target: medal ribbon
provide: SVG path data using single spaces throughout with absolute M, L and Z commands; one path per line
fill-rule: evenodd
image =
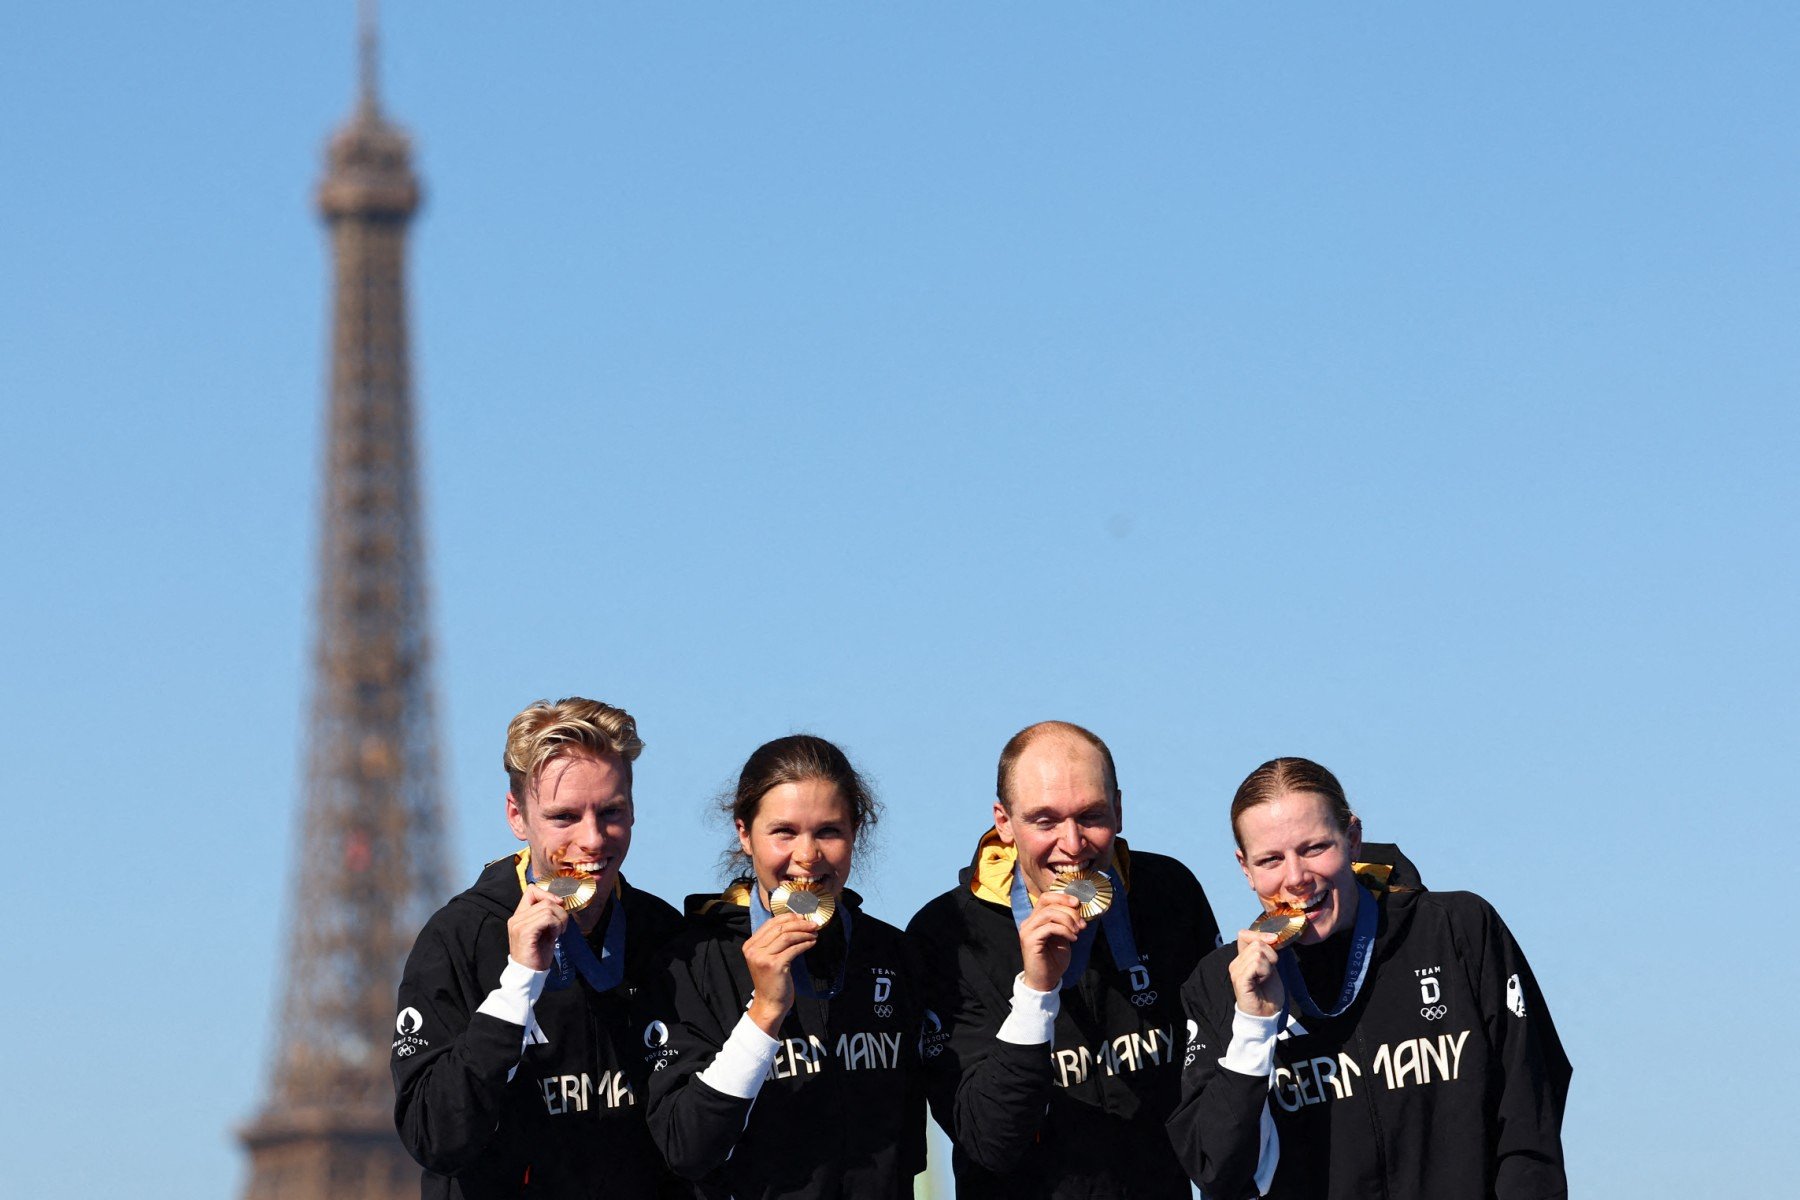
M 1141 960 L 1136 950 L 1134 935 L 1130 924 L 1127 891 L 1116 869 L 1109 867 L 1104 873 L 1113 886 L 1113 902 L 1101 917 L 1098 926 L 1091 920 L 1072 946 L 1070 962 L 1061 980 L 1060 988 L 1072 987 L 1086 970 L 1098 927 L 1104 927 L 1115 967 L 1121 971 L 1128 971 L 1140 965 Z M 1016 928 L 1022 926 L 1034 909 L 1021 871 L 1015 863 L 1010 893 L 1011 906 Z
M 621 895 L 615 893 L 600 953 L 598 957 L 572 915 L 553 946 L 554 959 L 546 984 L 546 990 L 559 990 L 570 985 L 579 973 L 596 992 L 604 993 L 617 986 L 623 978 L 626 931 L 626 919 Z M 535 882 L 529 860 L 526 865 L 527 885 Z
M 1326 1018 L 1340 1016 L 1356 998 L 1364 981 L 1371 960 L 1379 914 L 1375 897 L 1358 883 L 1359 904 L 1350 954 L 1346 965 L 1345 978 L 1335 1008 L 1323 1012 L 1310 995 L 1291 946 L 1279 952 L 1278 967 L 1287 995 L 1297 1001 L 1303 1013 L 1313 1018 Z
M 836 919 L 842 922 L 845 942 L 843 958 L 829 990 L 821 994 L 816 992 L 812 985 L 810 970 L 804 966 L 805 954 L 798 956 L 803 969 L 798 971 L 790 970 L 797 992 L 810 998 L 829 1000 L 835 998 L 843 988 L 849 957 L 850 940 L 852 928 L 850 905 L 839 901 L 836 911 Z M 773 915 L 761 900 L 760 887 L 753 879 L 749 885 L 751 932 L 753 936 Z

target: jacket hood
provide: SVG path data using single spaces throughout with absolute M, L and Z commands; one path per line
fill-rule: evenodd
M 997 829 L 989 828 L 980 838 L 971 864 L 960 873 L 958 881 L 979 899 L 1004 906 L 1010 906 L 1011 887 L 1017 859 L 1016 846 L 1002 842 Z M 1128 892 L 1131 886 L 1130 855 L 1124 837 L 1116 837 L 1113 842 L 1114 866 Z
M 1353 864 L 1352 868 L 1359 881 L 1378 897 L 1387 892 L 1403 892 L 1427 890 L 1415 865 L 1400 850 L 1396 844 L 1363 842 L 1361 859 Z

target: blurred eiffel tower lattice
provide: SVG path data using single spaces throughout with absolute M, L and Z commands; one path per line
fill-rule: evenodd
M 263 1106 L 240 1136 L 251 1158 L 246 1200 L 372 1200 L 418 1196 L 420 1173 L 394 1133 L 389 1068 L 396 988 L 406 954 L 420 926 L 445 896 L 447 824 L 440 792 L 404 283 L 406 236 L 420 197 L 407 135 L 384 118 L 377 99 L 375 14 L 370 0 L 359 11 L 361 62 L 359 95 L 352 116 L 331 136 L 317 204 L 328 228 L 334 263 L 331 352 L 314 650 L 297 857 L 292 880 L 284 987 Z

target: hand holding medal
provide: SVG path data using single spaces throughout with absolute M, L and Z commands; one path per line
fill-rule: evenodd
M 554 961 L 554 947 L 563 930 L 572 918 L 563 901 L 541 886 L 529 884 L 522 889 L 519 903 L 507 922 L 509 958 L 534 971 L 549 969 Z
M 1278 967 L 1280 949 L 1295 941 L 1307 926 L 1304 911 L 1293 905 L 1274 904 L 1240 933 L 1237 940 L 1238 954 L 1228 968 L 1238 1008 L 1251 1016 L 1271 1017 L 1280 1011 L 1285 1001 L 1285 990 Z
M 1063 974 L 1069 967 L 1074 945 L 1088 925 L 1083 913 L 1083 899 L 1062 885 L 1062 878 L 1038 894 L 1027 915 L 1018 925 L 1024 980 L 1028 987 L 1041 992 L 1057 991 L 1060 987 Z
M 556 958 L 554 946 L 574 914 L 587 907 L 598 894 L 598 879 L 593 870 L 594 864 L 585 860 L 570 862 L 566 852 L 552 857 L 553 874 L 543 879 L 531 879 L 528 863 L 524 876 L 529 881 L 523 888 L 519 905 L 508 922 L 509 955 L 516 961 L 534 970 L 548 969 Z
M 818 942 L 820 926 L 815 919 L 792 910 L 776 912 L 771 893 L 769 909 L 772 915 L 744 942 L 743 953 L 750 976 L 753 996 L 746 1015 L 770 1037 L 780 1037 L 780 1029 L 795 1001 L 796 992 L 793 971 L 805 969 L 800 957 Z M 774 892 L 784 891 L 784 887 L 777 887 Z

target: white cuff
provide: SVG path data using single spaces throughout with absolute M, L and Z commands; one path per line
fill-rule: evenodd
M 698 1074 L 698 1078 L 720 1093 L 743 1099 L 754 1099 L 767 1076 L 780 1044 L 761 1030 L 747 1013 L 742 1016 L 711 1063 Z
M 521 1026 L 527 1025 L 533 1003 L 543 991 L 548 975 L 548 970 L 534 970 L 509 957 L 497 985 L 486 997 L 476 1011 Z
M 1060 995 L 1058 991 L 1040 992 L 1026 986 L 1022 972 L 1015 978 L 1010 1012 L 1000 1027 L 997 1036 L 999 1040 L 1018 1045 L 1044 1045 L 1052 1042 L 1055 1019 L 1060 1010 Z
M 1281 1015 L 1277 1013 L 1266 1017 L 1257 1017 L 1234 1007 L 1231 1039 L 1225 1054 L 1219 1061 L 1222 1067 L 1240 1074 L 1266 1078 L 1272 1070 L 1275 1045 L 1280 1029 Z

